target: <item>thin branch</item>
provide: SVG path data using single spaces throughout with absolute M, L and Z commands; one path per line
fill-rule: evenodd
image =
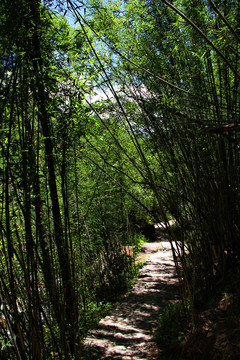
M 236 32 L 225 17 L 224 17 L 220 11 L 217 7 L 215 3 L 211 0 L 209 0 L 209 2 L 215 12 L 216 12 L 226 25 L 235 37 L 238 42 L 240 42 L 240 39 L 237 33 Z
M 178 9 L 172 4 L 168 1 L 167 0 L 163 0 L 164 3 L 178 14 L 188 23 L 198 32 L 201 36 L 211 47 L 222 59 L 225 63 L 231 70 L 236 77 L 240 79 L 240 75 L 227 59 L 222 53 L 209 39 L 205 33 L 190 19 L 180 10 Z

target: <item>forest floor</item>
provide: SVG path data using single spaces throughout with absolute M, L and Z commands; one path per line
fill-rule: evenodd
M 205 304 L 205 310 L 201 311 L 198 316 L 198 321 L 195 327 L 190 326 L 186 335 L 182 350 L 174 359 L 185 360 L 240 360 L 240 287 L 239 289 L 240 278 L 239 269 L 234 269 L 234 271 L 229 272 L 228 278 L 226 278 L 225 283 L 221 284 L 220 289 L 213 299 L 207 304 Z
M 139 270 L 139 277 L 134 285 L 130 294 L 120 306 L 113 311 L 111 315 L 107 316 L 99 322 L 98 329 L 90 331 L 84 342 L 90 360 L 101 360 L 105 359 L 118 360 L 158 360 L 160 351 L 154 341 L 154 334 L 157 328 L 158 313 L 162 310 L 170 303 L 175 303 L 178 298 L 178 282 L 173 261 L 171 247 L 168 241 L 156 242 L 143 244 L 141 252 L 138 256 L 146 261 L 145 265 Z

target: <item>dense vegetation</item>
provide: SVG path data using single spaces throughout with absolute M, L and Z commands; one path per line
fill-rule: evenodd
M 177 245 L 173 250 L 180 281 L 182 300 L 194 323 L 201 306 L 228 275 L 230 270 L 239 271 L 239 219 L 239 88 L 240 4 L 236 1 L 198 1 L 192 6 L 185 0 L 166 1 L 154 0 L 103 1 L 99 0 L 79 1 L 2 0 L 0 4 L 0 179 L 0 253 L 1 257 L 0 274 L 0 332 L 2 355 L 14 359 L 81 359 L 81 339 L 98 315 L 127 290 L 136 270 L 131 260 L 123 251 L 125 245 L 137 245 L 151 223 L 173 219 L 177 221 L 175 229 L 169 228 L 169 240 Z

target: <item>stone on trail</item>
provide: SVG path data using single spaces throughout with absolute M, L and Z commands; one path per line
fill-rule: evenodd
M 140 271 L 139 278 L 133 287 L 132 292 L 118 308 L 113 311 L 111 315 L 107 316 L 99 322 L 98 329 L 90 331 L 84 342 L 85 347 L 91 351 L 91 360 L 103 360 L 107 359 L 116 360 L 157 360 L 158 354 L 158 350 L 154 340 L 154 333 L 157 328 L 157 320 L 159 311 L 165 308 L 169 302 L 175 302 L 178 298 L 178 285 L 170 243 L 166 241 L 162 243 L 151 243 L 143 244 L 143 255 L 146 255 L 146 263 Z

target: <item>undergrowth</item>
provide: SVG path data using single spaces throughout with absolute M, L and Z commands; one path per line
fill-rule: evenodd
M 158 329 L 155 338 L 161 352 L 165 355 L 164 358 L 168 360 L 240 360 L 240 292 L 239 288 L 240 272 L 238 267 L 230 272 L 216 288 L 210 299 L 204 303 L 202 310 L 198 311 L 196 324 L 192 324 L 189 317 L 184 311 L 181 303 L 170 304 L 160 313 L 158 321 Z
M 168 304 L 164 310 L 159 314 L 158 323 L 158 329 L 155 336 L 155 340 L 158 346 L 161 350 L 167 357 L 169 360 L 172 359 L 176 360 L 176 356 L 180 353 L 183 345 L 186 331 L 187 323 L 187 318 L 185 313 L 181 301 L 173 304 Z

